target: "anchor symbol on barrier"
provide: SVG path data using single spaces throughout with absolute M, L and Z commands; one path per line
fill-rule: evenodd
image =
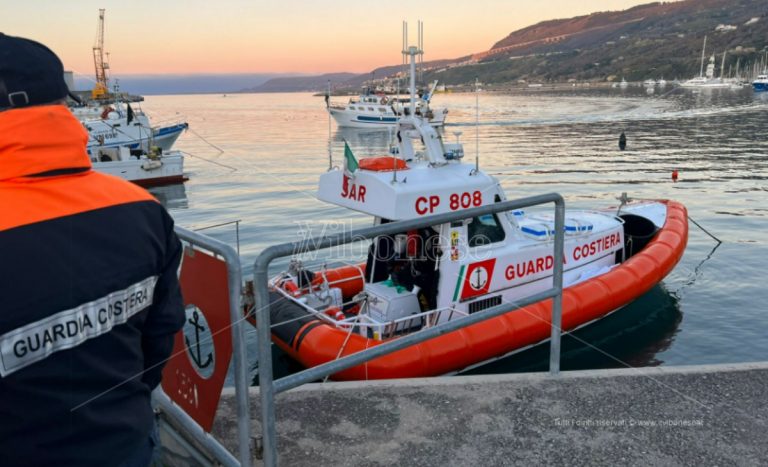
M 195 327 L 195 339 L 196 355 L 190 351 L 190 355 L 195 364 L 200 368 L 206 368 L 212 363 L 212 354 L 210 353 L 207 355 L 205 363 L 202 363 L 202 359 L 200 345 L 200 331 L 203 331 L 207 328 L 199 323 L 200 318 L 197 311 L 193 311 L 193 318 L 187 321 Z M 191 346 L 190 340 L 185 335 L 185 340 L 188 350 L 190 350 Z
M 488 272 L 484 267 L 480 266 L 475 269 L 475 279 L 474 283 L 470 278 L 470 286 L 475 290 L 480 290 L 486 285 L 488 277 Z

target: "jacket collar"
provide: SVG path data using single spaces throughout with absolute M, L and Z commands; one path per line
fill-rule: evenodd
M 91 169 L 91 163 L 86 151 L 88 133 L 80 122 L 76 119 L 65 105 L 45 105 L 0 112 L 0 181 L 49 173 L 66 173 L 76 169 Z

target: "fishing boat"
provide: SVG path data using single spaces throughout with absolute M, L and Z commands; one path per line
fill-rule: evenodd
M 103 107 L 98 118 L 87 118 L 80 120 L 89 133 L 89 138 L 87 146 L 88 153 L 93 153 L 95 149 L 126 147 L 133 149 L 141 149 L 148 152 L 153 147 L 157 147 L 164 151 L 169 151 L 177 139 L 189 126 L 187 122 L 177 121 L 161 126 L 152 126 L 148 117 L 143 111 L 135 109 L 128 103 L 116 103 Z
M 138 148 L 132 149 L 127 146 L 94 148 L 90 154 L 92 165 L 94 170 L 116 176 L 145 187 L 186 182 L 183 170 L 184 157 L 182 153 L 177 150 L 166 152 L 156 148 L 149 152 Z
M 752 82 L 752 86 L 755 92 L 764 92 L 768 91 L 768 74 L 761 74 Z
M 552 287 L 554 263 L 554 216 L 548 211 L 514 212 L 486 215 L 372 239 L 365 263 L 310 269 L 294 258 L 288 267 L 270 280 L 270 312 L 273 342 L 304 367 L 312 367 L 453 320 L 459 320 L 491 307 L 508 306 L 510 312 L 369 361 L 334 375 L 333 379 L 358 380 L 431 376 L 457 373 L 548 340 L 551 328 L 551 303 L 547 301 L 520 308 L 514 302 Z M 620 206 L 596 210 L 566 211 L 564 259 L 563 331 L 580 328 L 622 308 L 654 287 L 675 267 L 684 252 L 688 234 L 686 207 L 670 199 L 631 201 L 623 195 Z M 318 199 L 371 216 L 375 225 L 492 204 L 507 199 L 497 179 L 481 170 L 478 163 L 465 163 L 462 143 L 448 141 L 422 116 L 412 113 L 397 120 L 398 145 L 387 155 L 356 160 L 351 150 L 345 150 L 344 168 L 333 168 L 320 176 Z M 411 70 L 414 74 L 416 47 L 410 47 Z
M 347 103 L 340 103 L 332 102 L 327 99 L 327 110 L 340 127 L 365 128 L 393 128 L 400 117 L 407 115 L 410 111 L 410 98 L 402 98 L 395 95 L 388 95 L 381 92 L 373 92 L 367 87 L 362 95 L 350 98 Z M 422 116 L 433 126 L 442 126 L 445 122 L 448 110 L 444 108 L 434 110 L 430 108 L 430 101 L 437 85 L 436 81 L 430 90 L 415 100 L 415 115 Z

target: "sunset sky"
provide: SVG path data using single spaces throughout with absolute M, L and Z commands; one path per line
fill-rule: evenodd
M 379 66 L 400 63 L 401 25 L 403 20 L 410 21 L 411 43 L 416 41 L 416 20 L 421 19 L 425 24 L 425 60 L 456 57 L 485 50 L 514 30 L 548 19 L 563 18 L 599 11 L 618 10 L 648 2 L 635 0 L 547 0 L 536 2 L 525 0 L 419 0 L 415 1 L 307 0 L 99 0 L 31 0 L 21 1 L 5 0 L 0 5 L 0 31 L 6 34 L 27 37 L 47 44 L 63 59 L 66 68 L 85 74 L 93 74 L 92 48 L 96 37 L 98 8 L 106 8 L 106 43 L 113 75 L 148 73 L 260 73 L 289 72 L 316 73 L 340 71 L 365 72 Z

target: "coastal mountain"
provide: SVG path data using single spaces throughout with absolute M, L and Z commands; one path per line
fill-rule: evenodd
M 284 92 L 307 91 L 317 92 L 326 89 L 328 82 L 335 83 L 344 83 L 357 77 L 358 74 L 341 72 L 343 73 L 333 73 L 314 76 L 288 77 L 282 77 L 271 79 L 260 85 L 250 88 L 244 89 L 243 92 Z
M 429 61 L 424 63 L 424 81 L 436 79 L 447 85 L 465 85 L 479 78 L 483 83 L 494 84 L 522 82 L 609 81 L 625 79 L 632 81 L 650 78 L 687 79 L 699 73 L 702 42 L 707 35 L 707 56 L 716 52 L 718 71 L 725 51 L 725 71 L 735 73 L 737 63 L 741 69 L 756 64 L 768 46 L 768 11 L 765 0 L 684 0 L 684 1 L 644 4 L 622 11 L 600 12 L 578 17 L 545 21 L 513 32 L 497 42 L 488 50 L 449 60 Z M 331 80 L 335 89 L 356 90 L 370 77 L 383 78 L 402 70 L 402 66 L 380 67 L 370 73 L 347 76 L 343 74 Z M 280 91 L 320 91 L 326 88 L 329 74 L 322 77 L 303 77 L 300 82 L 281 79 Z M 263 92 L 275 89 L 276 85 L 268 82 L 248 90 L 252 92 Z
M 373 78 L 379 78 L 390 77 L 403 70 L 403 65 L 392 65 L 378 68 L 369 73 L 360 74 L 352 73 L 335 73 L 312 76 L 274 78 L 260 85 L 243 90 L 243 92 L 293 92 L 298 91 L 321 92 L 326 91 L 329 80 L 334 89 L 359 89 L 367 81 Z M 431 68 L 451 65 L 457 60 L 436 60 L 428 63 Z
M 704 36 L 708 36 L 707 55 L 716 53 L 718 69 L 721 63 L 722 53 L 726 52 L 725 71 L 756 62 L 768 43 L 768 11 L 763 0 L 688 0 L 676 2 L 651 3 L 616 12 L 600 12 L 568 19 L 546 21 L 511 33 L 487 51 L 475 54 L 466 66 L 434 71 L 443 71 L 441 80 L 450 84 L 467 83 L 477 76 L 486 83 L 499 83 L 517 80 L 538 81 L 560 81 L 575 80 L 600 81 L 617 79 L 638 80 L 649 78 L 689 78 L 699 73 L 701 49 Z

